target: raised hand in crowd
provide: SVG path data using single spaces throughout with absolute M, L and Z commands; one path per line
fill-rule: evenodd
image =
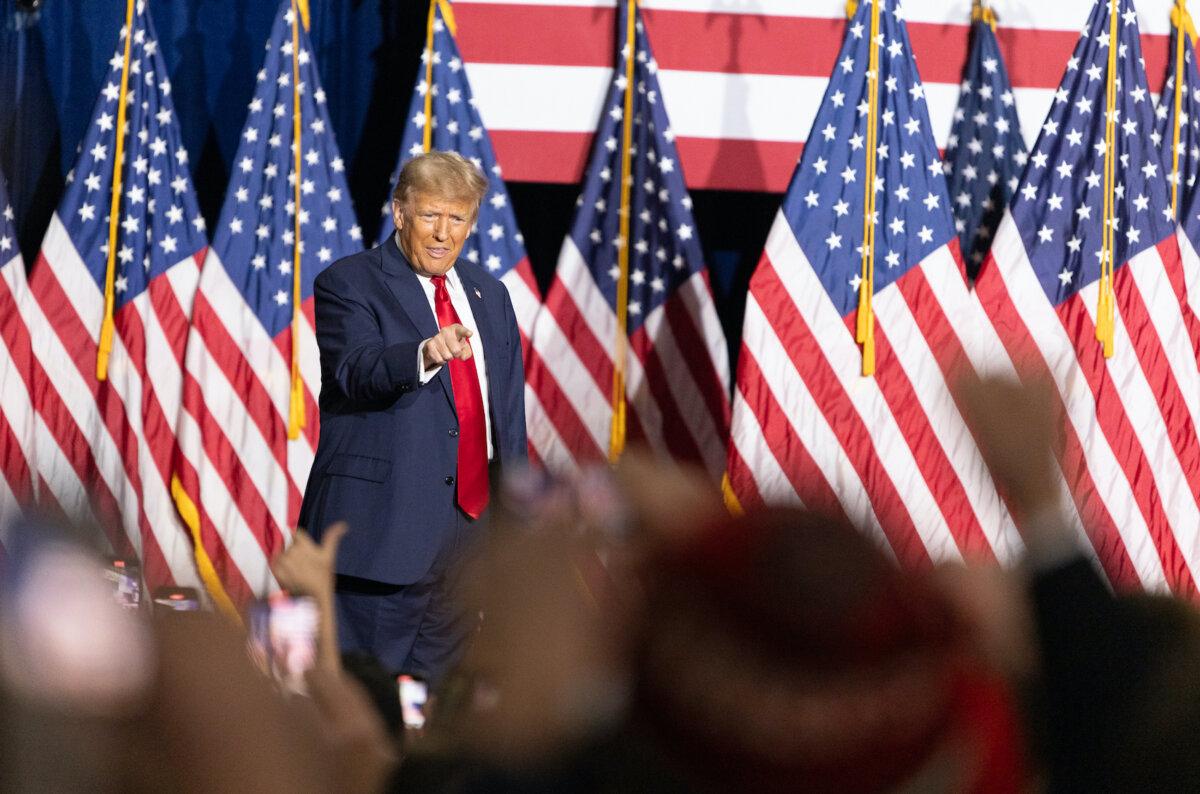
M 1056 506 L 1058 499 L 1057 478 L 1054 454 L 1060 436 L 1061 416 L 1055 409 L 1056 398 L 1053 384 L 1041 381 L 1026 383 L 999 377 L 980 378 L 971 376 L 960 382 L 957 394 L 959 405 L 998 488 L 1013 511 L 1026 518 L 1039 511 Z
M 349 529 L 343 521 L 326 530 L 319 545 L 303 530 L 298 530 L 292 543 L 273 563 L 272 570 L 281 587 L 294 595 L 309 596 L 316 601 L 319 613 L 317 664 L 323 670 L 337 671 L 341 668 L 337 637 L 336 615 L 334 605 L 335 562 L 339 543 Z
M 957 401 L 1001 496 L 1005 501 L 1026 545 L 1027 559 L 1036 564 L 1062 560 L 1079 553 L 1078 541 L 1064 513 L 1066 493 L 1056 458 L 1062 444 L 1064 417 L 1054 384 L 1043 380 L 1031 379 L 1024 382 L 998 377 L 979 378 L 973 375 L 961 380 L 956 391 Z

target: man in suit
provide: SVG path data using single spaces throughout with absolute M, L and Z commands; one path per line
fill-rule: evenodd
M 320 439 L 299 519 L 317 537 L 336 520 L 351 526 L 338 551 L 336 607 L 342 649 L 371 652 L 393 671 L 420 674 L 435 682 L 459 660 L 478 613 L 462 604 L 457 591 L 463 561 L 485 525 L 493 477 L 500 467 L 523 463 L 527 457 L 523 369 L 519 333 L 507 288 L 476 264 L 459 256 L 488 185 L 479 169 L 456 153 L 434 151 L 411 159 L 402 170 L 391 201 L 396 234 L 376 248 L 339 260 L 315 280 L 315 315 L 322 370 Z

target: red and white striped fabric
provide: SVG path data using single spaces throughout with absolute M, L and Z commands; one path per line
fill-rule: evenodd
M 30 395 L 29 379 L 32 360 L 28 330 L 24 325 L 18 305 L 29 300 L 25 266 L 17 245 L 13 210 L 8 198 L 4 176 L 0 173 L 0 552 L 4 545 L 6 531 L 12 521 L 34 497 L 34 490 L 31 466 L 35 421 Z
M 816 140 L 804 151 L 749 287 L 734 402 L 728 472 L 730 488 L 744 507 L 795 503 L 845 516 L 871 534 L 903 565 L 916 568 L 963 559 L 1007 562 L 1019 552 L 1019 539 L 947 386 L 970 362 L 982 318 L 969 291 L 938 154 L 929 130 L 926 96 L 910 54 L 904 26 L 887 2 L 880 14 L 879 74 L 872 100 L 871 3 L 859 4 L 816 119 Z M 874 273 L 862 274 L 866 185 L 874 185 Z M 873 319 L 874 367 L 868 345 L 857 343 L 857 322 L 866 310 Z M 871 151 L 870 106 L 878 107 L 876 152 Z M 874 283 L 869 304 L 862 303 L 864 279 Z
M 669 118 L 664 109 L 649 40 L 639 20 L 631 52 L 621 46 L 618 63 L 634 58 L 631 82 L 623 71 L 612 80 L 595 136 L 590 163 L 571 229 L 561 248 L 556 277 L 535 320 L 526 372 L 526 405 L 531 455 L 552 468 L 570 468 L 584 462 L 603 461 L 624 442 L 613 443 L 614 411 L 614 379 L 624 346 L 623 400 L 627 408 L 626 430 L 630 442 L 645 444 L 657 452 L 704 467 L 716 481 L 723 472 L 728 423 L 728 353 L 714 303 Z M 621 174 L 627 151 L 630 190 L 623 196 Z M 628 200 L 628 226 L 622 229 L 623 201 Z M 626 88 L 638 91 L 627 99 Z
M 998 358 L 1055 381 L 1068 422 L 1061 466 L 1099 561 L 1115 586 L 1170 590 L 1195 597 L 1200 569 L 1200 377 L 1196 364 L 1197 322 L 1186 302 L 1183 271 L 1170 202 L 1168 175 L 1153 139 L 1154 121 L 1130 1 L 1116 1 L 1118 40 L 1111 40 L 1110 2 L 1098 3 L 1063 76 L 1062 87 L 1030 156 L 1030 165 L 1000 227 L 976 285 L 978 297 L 1005 352 Z M 1111 284 L 1112 315 L 1111 357 L 1106 358 L 1096 330 L 1107 314 L 1097 303 L 1105 284 Z M 1105 112 L 1110 47 L 1116 47 L 1115 107 Z M 1106 157 L 1112 157 L 1112 183 L 1103 183 Z M 1111 248 L 1104 247 L 1104 227 L 1115 228 Z M 1106 252 L 1114 268 L 1110 276 L 1100 269 Z M 1113 131 L 1106 130 L 1105 118 L 1115 119 Z
M 136 3 L 131 32 L 123 30 L 63 198 L 51 221 L 29 281 L 31 298 L 20 305 L 35 359 L 32 372 L 33 403 L 41 422 L 34 456 L 37 473 L 45 487 L 38 495 L 74 517 L 93 515 L 106 529 L 115 552 L 138 554 L 148 586 L 198 584 L 189 539 L 176 513 L 169 486 L 182 379 L 182 359 L 191 305 L 207 244 L 170 95 L 167 72 L 145 3 Z M 98 350 L 105 317 L 106 274 L 112 266 L 113 339 L 104 380 L 98 371 Z M 115 249 L 111 260 L 109 215 L 117 192 Z M 122 148 L 124 166 L 114 185 L 114 165 Z M 120 107 L 127 75 L 128 101 Z
M 647 30 L 655 44 L 666 108 L 677 133 L 676 141 L 690 187 L 784 191 L 825 90 L 845 27 L 845 0 L 642 0 Z M 611 77 L 615 0 L 456 0 L 454 7 L 461 29 L 459 43 L 480 108 L 508 180 L 576 183 L 587 160 L 589 143 Z M 1011 77 L 1026 145 L 1031 145 L 1050 106 L 1057 80 L 1091 8 L 1092 0 L 994 0 L 989 4 L 999 16 L 998 36 Z M 967 52 L 972 0 L 906 0 L 902 6 L 926 89 L 934 139 L 945 148 Z M 1151 90 L 1161 88 L 1169 58 L 1170 0 L 1141 0 L 1137 5 Z

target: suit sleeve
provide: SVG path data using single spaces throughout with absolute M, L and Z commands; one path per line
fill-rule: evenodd
M 373 401 L 395 397 L 419 387 L 418 350 L 421 340 L 403 342 L 385 346 L 375 314 L 362 300 L 357 290 L 338 268 L 330 268 L 318 276 L 314 285 L 316 333 L 322 364 L 323 377 L 334 381 L 349 400 Z
M 510 361 L 509 370 L 506 374 L 507 405 L 509 408 L 508 425 L 512 430 L 512 448 L 506 451 L 508 456 L 502 461 L 506 464 L 522 463 L 528 460 L 528 447 L 525 406 L 525 381 L 520 332 L 516 321 L 514 309 L 507 288 L 501 283 L 501 289 L 503 296 L 505 326 L 509 337 Z

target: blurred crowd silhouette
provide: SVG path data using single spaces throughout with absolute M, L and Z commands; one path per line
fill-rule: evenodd
M 517 792 L 814 791 L 859 792 L 1198 791 L 1200 783 L 1200 619 L 1190 602 L 1159 595 L 1114 594 L 1056 503 L 1053 453 L 1060 422 L 1045 386 L 972 380 L 957 395 L 984 457 L 1022 534 L 1026 556 L 1017 568 L 962 566 L 902 571 L 879 542 L 842 519 L 788 507 L 731 517 L 713 484 L 699 474 L 641 453 L 565 479 L 527 470 L 507 482 L 488 535 L 463 578 L 468 603 L 482 605 L 482 621 L 462 666 L 428 692 L 413 671 L 385 670 L 371 656 L 339 654 L 332 603 L 334 554 L 345 527 L 315 543 L 302 533 L 274 566 L 283 594 L 239 624 L 201 607 L 196 593 L 140 595 L 135 574 L 94 553 L 87 531 L 31 519 L 11 529 L 0 566 L 0 791 Z

